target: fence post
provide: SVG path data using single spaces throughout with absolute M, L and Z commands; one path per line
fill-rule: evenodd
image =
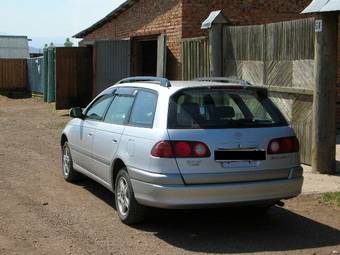
M 227 19 L 223 15 L 220 10 L 211 12 L 209 16 L 202 24 L 202 29 L 209 29 L 209 43 L 210 65 L 210 75 L 213 77 L 219 77 L 223 76 L 223 25 L 228 23 Z
M 55 101 L 55 48 L 52 42 L 48 49 L 48 85 L 47 102 L 50 103 Z
M 46 43 L 45 46 L 43 50 L 43 94 L 44 102 L 47 102 L 48 86 L 48 46 Z
M 330 174 L 335 173 L 336 168 L 335 164 L 336 138 L 336 114 L 335 110 L 336 106 L 336 79 L 337 57 L 337 36 L 338 32 L 337 27 L 337 21 L 338 13 L 334 12 L 328 13 L 320 13 L 316 19 L 315 50 L 315 90 L 313 104 L 313 122 L 314 124 L 312 134 L 312 165 L 313 171 L 317 171 L 324 174 Z
M 223 76 L 223 64 L 222 43 L 222 24 L 213 24 L 211 28 L 209 30 L 209 51 L 211 56 L 210 61 L 210 72 L 212 77 L 219 77 Z
M 65 47 L 72 47 L 73 46 L 73 42 L 71 42 L 69 38 L 67 38 L 64 44 Z

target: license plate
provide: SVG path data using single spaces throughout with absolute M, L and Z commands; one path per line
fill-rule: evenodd
M 215 151 L 215 160 L 218 161 L 256 161 L 265 160 L 266 158 L 266 152 L 264 151 L 243 151 L 239 150 L 235 151 L 229 150 L 225 150 L 227 151 Z

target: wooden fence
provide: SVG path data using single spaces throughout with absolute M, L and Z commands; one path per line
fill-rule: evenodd
M 210 62 L 209 45 L 208 38 L 204 37 L 200 37 L 198 38 L 183 39 L 182 44 L 182 75 L 183 79 L 187 80 L 191 80 L 200 77 L 210 77 Z
M 0 59 L 0 91 L 23 91 L 27 89 L 27 60 L 25 59 Z
M 311 164 L 311 146 L 312 108 L 314 81 L 314 19 L 303 19 L 264 25 L 248 26 L 225 26 L 223 33 L 223 54 L 224 76 L 235 76 L 249 81 L 253 83 L 267 87 L 270 92 L 269 94 L 272 99 L 279 107 L 294 128 L 301 144 L 301 161 L 306 164 Z

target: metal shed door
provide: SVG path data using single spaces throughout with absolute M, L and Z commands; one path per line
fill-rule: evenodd
M 157 60 L 157 76 L 160 77 L 166 77 L 166 72 L 167 54 L 167 42 L 166 35 L 160 35 L 158 38 Z
M 118 81 L 123 78 L 130 76 L 130 53 L 131 49 L 130 44 L 130 40 L 117 40 L 113 41 L 97 41 L 95 44 L 96 68 L 95 73 L 96 79 L 95 90 L 96 94 L 98 94 L 107 88 L 113 85 Z

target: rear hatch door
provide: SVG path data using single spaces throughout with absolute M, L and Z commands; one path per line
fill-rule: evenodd
M 172 96 L 169 107 L 168 132 L 171 141 L 194 141 L 206 143 L 211 153 L 210 157 L 204 158 L 176 158 L 177 163 L 184 180 L 187 184 L 244 182 L 262 180 L 288 178 L 289 168 L 300 163 L 298 153 L 292 153 L 276 156 L 267 155 L 267 147 L 271 140 L 275 138 L 294 136 L 294 132 L 280 112 L 267 96 L 262 91 L 258 91 L 254 88 L 239 88 L 235 89 L 231 87 L 201 87 L 185 89 Z

